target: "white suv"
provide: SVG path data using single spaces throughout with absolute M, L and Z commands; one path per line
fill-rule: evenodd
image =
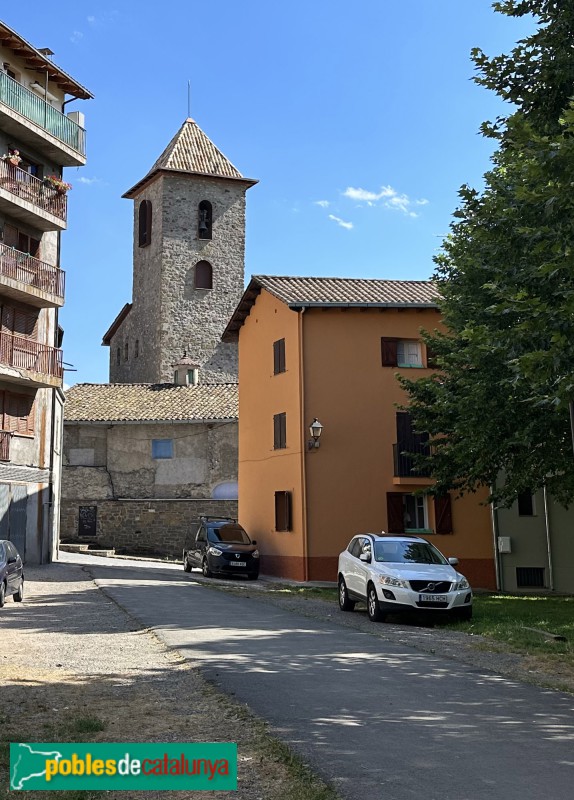
M 352 611 L 357 601 L 366 602 L 369 618 L 373 621 L 382 621 L 388 613 L 398 613 L 408 611 L 431 611 L 470 621 L 472 614 L 472 592 L 467 579 L 453 568 L 459 563 L 457 558 L 447 559 L 431 544 L 424 539 L 416 536 L 366 534 L 356 535 L 339 557 L 338 570 L 339 605 L 342 611 Z

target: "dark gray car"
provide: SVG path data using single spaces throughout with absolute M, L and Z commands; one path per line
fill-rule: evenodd
M 259 554 L 255 540 L 251 540 L 244 529 L 235 519 L 227 518 L 201 517 L 199 527 L 193 543 L 189 549 L 184 550 L 183 565 L 186 572 L 190 572 L 193 567 L 200 567 L 205 577 L 217 575 L 243 575 L 252 580 L 257 579 L 259 572 Z
M 6 540 L 0 540 L 0 607 L 4 606 L 6 596 L 12 595 L 15 602 L 19 602 L 23 601 L 24 583 L 23 562 L 18 552 L 12 543 Z

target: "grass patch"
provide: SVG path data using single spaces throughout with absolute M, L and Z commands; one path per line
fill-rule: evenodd
M 77 734 L 85 734 L 101 732 L 106 729 L 106 723 L 102 720 L 95 716 L 87 716 L 83 717 L 79 717 L 71 721 L 69 725 L 70 733 Z
M 502 642 L 508 647 L 517 652 L 537 654 L 559 655 L 574 667 L 574 597 L 561 597 L 536 595 L 520 596 L 495 594 L 474 596 L 473 617 L 471 623 L 458 623 L 451 626 L 469 633 L 478 634 Z M 567 642 L 557 642 L 525 629 L 534 628 L 550 633 L 566 636 Z

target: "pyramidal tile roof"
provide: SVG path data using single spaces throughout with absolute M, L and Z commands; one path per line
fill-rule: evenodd
M 219 420 L 236 420 L 238 416 L 238 384 L 200 384 L 193 386 L 182 386 L 170 384 L 77 384 L 65 392 L 64 422 L 197 422 Z
M 144 178 L 123 195 L 130 198 L 136 193 L 156 174 L 160 171 L 172 171 L 245 181 L 253 185 L 256 181 L 244 177 L 239 171 L 214 144 L 193 119 L 187 118 L 179 130 L 159 157 Z

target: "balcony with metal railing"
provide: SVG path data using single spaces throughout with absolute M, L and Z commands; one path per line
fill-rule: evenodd
M 413 439 L 412 441 L 393 444 L 394 478 L 425 479 L 425 484 L 430 477 L 431 473 L 429 468 L 422 468 L 415 465 L 416 455 L 421 455 L 428 456 L 430 453 L 430 446 L 428 441 Z
M 2 129 L 20 141 L 26 142 L 47 155 L 57 164 L 72 166 L 80 166 L 85 164 L 85 130 L 76 122 L 51 105 L 44 99 L 12 78 L 6 73 L 0 70 L 0 118 Z
M 0 244 L 0 280 L 1 294 L 19 301 L 42 308 L 52 308 L 61 307 L 64 303 L 65 277 L 64 271 L 7 245 Z
M 45 231 L 62 230 L 66 228 L 67 212 L 67 198 L 65 193 L 60 193 L 48 180 L 42 180 L 4 159 L 0 159 L 0 210 L 13 217 L 19 219 L 40 230 Z
M 22 336 L 0 332 L 0 378 L 5 381 L 40 387 L 58 387 L 62 385 L 63 369 L 63 357 L 62 350 Z

